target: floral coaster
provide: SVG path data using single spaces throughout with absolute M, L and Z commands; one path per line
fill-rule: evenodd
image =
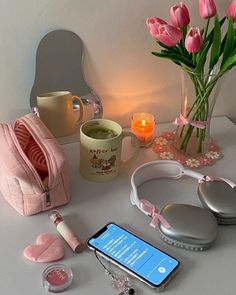
M 159 136 L 155 138 L 153 142 L 152 149 L 157 155 L 159 160 L 175 160 L 179 162 L 185 166 L 192 168 L 197 168 L 203 166 L 212 166 L 215 162 L 223 157 L 219 146 L 212 141 L 209 147 L 209 149 L 206 153 L 199 156 L 194 156 L 188 155 L 186 156 L 179 152 L 172 146 L 172 142 L 174 138 L 174 132 L 169 131 L 165 131 Z

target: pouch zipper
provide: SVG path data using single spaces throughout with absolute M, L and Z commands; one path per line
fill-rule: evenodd
M 44 145 L 40 144 L 40 141 L 38 140 L 37 133 L 32 134 L 31 129 L 30 122 L 29 122 L 23 118 L 22 118 L 17 121 L 24 123 L 23 124 L 29 132 L 31 136 L 32 136 L 36 143 L 40 148 L 43 153 L 46 160 L 48 171 L 48 184 L 45 188 L 44 186 L 41 179 L 38 174 L 38 173 L 34 167 L 33 168 L 38 176 L 39 180 L 44 188 L 43 192 L 45 193 L 46 199 L 46 207 L 52 206 L 51 205 L 51 201 L 49 187 L 52 186 L 53 181 L 52 176 L 53 174 L 51 170 L 50 161 L 45 150 Z M 32 166 L 33 166 L 30 161 L 29 161 Z
M 52 175 L 53 175 L 51 170 L 50 161 L 45 150 L 44 145 L 43 145 L 39 143 L 40 141 L 38 140 L 37 133 L 36 133 L 33 135 L 32 135 L 30 123 L 26 120 L 23 118 L 19 119 L 18 120 L 18 121 L 23 123 L 26 128 L 34 139 L 35 141 L 42 151 L 46 160 L 47 165 L 49 174 L 49 179 L 48 184 L 49 188 L 51 186 L 53 182 Z
M 10 124 L 10 128 L 9 128 L 11 136 L 19 153 L 23 159 L 30 169 L 33 174 L 35 179 L 42 191 L 42 193 L 45 193 L 45 201 L 46 207 L 52 206 L 51 205 L 51 200 L 49 190 L 49 186 L 45 186 L 44 185 L 37 171 L 28 158 L 22 149 L 17 139 L 12 126 Z M 49 177 L 48 184 L 49 185 L 50 177 L 50 173 L 49 169 L 48 160 L 43 150 L 36 140 L 35 142 L 39 145 L 39 146 L 44 154 L 46 160 L 49 173 Z M 24 125 L 27 129 L 29 131 L 26 125 L 24 123 Z M 23 120 L 19 119 L 21 120 L 16 120 L 22 122 Z M 31 133 L 29 134 L 34 138 Z
M 51 202 L 49 190 L 48 186 L 46 186 L 44 190 L 44 191 L 46 198 L 46 207 L 50 207 L 51 206 Z

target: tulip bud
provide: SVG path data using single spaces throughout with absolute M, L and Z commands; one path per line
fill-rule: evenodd
M 217 12 L 216 7 L 214 0 L 199 0 L 199 11 L 201 18 L 205 19 L 210 18 L 216 15 Z
M 202 43 L 203 42 L 202 39 L 201 33 L 199 28 L 195 27 L 191 27 L 188 32 L 186 36 L 185 43 L 185 47 L 188 52 L 193 53 L 197 52 L 201 49 Z
M 159 18 L 153 17 L 151 17 L 146 20 L 146 22 L 147 26 L 150 33 L 155 39 L 158 32 L 158 27 L 161 25 L 167 24 L 168 23 L 163 20 Z
M 179 5 L 172 6 L 170 10 L 170 18 L 173 26 L 180 28 L 184 27 L 188 25 L 190 21 L 189 12 L 187 8 L 182 1 Z
M 153 18 L 148 18 L 146 22 L 150 33 L 151 35 L 162 43 L 166 45 L 171 47 L 176 45 L 181 40 L 182 36 L 182 35 L 181 31 L 177 28 L 173 26 L 169 25 L 163 20 L 158 18 L 155 18 L 151 17 Z
M 231 17 L 232 17 L 233 21 L 236 22 L 236 0 L 233 0 L 229 6 L 228 7 L 227 11 L 226 16 Z

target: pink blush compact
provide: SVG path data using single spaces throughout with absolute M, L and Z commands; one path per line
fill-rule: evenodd
M 62 264 L 54 264 L 54 265 L 47 267 L 44 271 L 42 275 L 42 280 L 44 288 L 49 292 L 51 292 L 58 293 L 63 291 L 70 286 L 72 282 L 73 276 L 72 270 L 68 267 Z

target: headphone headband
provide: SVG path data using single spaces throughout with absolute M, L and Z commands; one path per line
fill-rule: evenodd
M 133 205 L 137 205 L 139 208 L 139 198 L 137 190 L 138 187 L 145 182 L 153 179 L 164 178 L 178 179 L 185 175 L 198 179 L 198 181 L 202 181 L 206 178 L 203 174 L 184 168 L 180 163 L 176 161 L 166 160 L 158 160 L 156 161 L 148 162 L 138 167 L 133 173 L 131 177 L 131 184 L 132 188 L 131 197 L 131 201 Z

